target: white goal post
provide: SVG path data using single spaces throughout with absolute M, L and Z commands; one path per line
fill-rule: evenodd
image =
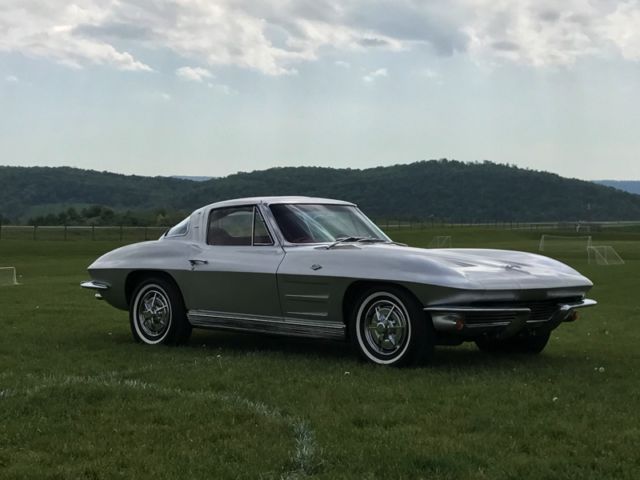
M 0 267 L 0 286 L 5 286 L 18 285 L 15 267 Z
M 451 248 L 451 236 L 434 236 L 429 244 L 429 248 Z
M 539 252 L 552 251 L 581 251 L 586 252 L 592 245 L 592 236 L 567 236 L 543 234 L 540 239 L 539 244 Z
M 589 246 L 587 250 L 588 252 L 588 264 L 607 265 L 617 265 L 624 264 L 624 261 L 612 246 L 604 245 L 602 246 Z

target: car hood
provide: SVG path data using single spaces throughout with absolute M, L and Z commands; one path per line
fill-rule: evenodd
M 438 285 L 479 289 L 540 289 L 578 287 L 585 291 L 592 286 L 591 281 L 566 264 L 547 257 L 531 253 L 507 250 L 483 249 L 427 249 L 388 244 L 346 244 L 335 249 L 354 252 L 353 259 L 357 250 L 372 262 L 371 268 L 402 271 L 419 281 Z
M 462 274 L 470 282 L 485 288 L 558 288 L 570 286 L 592 286 L 591 282 L 577 271 L 562 262 L 540 255 L 516 251 L 485 249 L 411 249 L 417 254 L 442 263 Z

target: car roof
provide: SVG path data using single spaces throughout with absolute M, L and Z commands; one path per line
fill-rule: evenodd
M 339 200 L 323 198 L 302 196 L 264 196 L 260 197 L 249 197 L 227 200 L 210 204 L 202 208 L 212 208 L 228 207 L 255 204 L 262 204 L 266 205 L 277 204 L 319 204 L 342 205 L 346 205 L 355 206 L 355 204 L 348 202 Z

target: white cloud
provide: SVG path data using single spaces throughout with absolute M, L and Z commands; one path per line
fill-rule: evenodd
M 373 83 L 377 78 L 384 77 L 388 77 L 388 72 L 386 68 L 380 68 L 378 69 L 370 72 L 364 76 L 363 77 L 363 81 L 367 83 Z
M 169 50 L 184 60 L 208 66 L 233 66 L 251 69 L 267 75 L 293 74 L 298 63 L 313 61 L 326 54 L 366 52 L 376 50 L 391 52 L 428 47 L 437 55 L 465 54 L 480 62 L 515 62 L 537 67 L 568 65 L 585 56 L 615 54 L 632 61 L 640 59 L 640 0 L 503 0 L 452 0 L 448 2 L 401 0 L 179 0 L 152 2 L 146 0 L 78 0 L 66 5 L 54 0 L 3 0 L 0 4 L 0 52 L 18 52 L 31 57 L 43 57 L 76 69 L 90 65 L 106 65 L 120 70 L 143 71 L 152 69 L 140 57 L 146 51 L 156 49 Z
M 204 68 L 196 67 L 190 67 L 187 66 L 176 69 L 176 75 L 180 78 L 184 80 L 198 82 L 202 82 L 206 79 L 213 78 L 213 74 L 208 70 Z
M 567 0 L 560 3 L 554 0 L 522 0 L 515 2 L 504 0 L 464 0 L 473 16 L 463 29 L 469 37 L 468 54 L 480 60 L 517 62 L 535 67 L 544 67 L 556 65 L 571 65 L 581 58 L 592 55 L 610 55 L 613 46 L 624 58 L 640 60 L 640 33 L 637 27 L 640 20 L 640 3 L 636 0 L 623 2 L 607 0 Z
M 640 61 L 640 3 L 637 1 L 630 1 L 619 4 L 613 12 L 607 16 L 600 29 L 602 35 L 613 43 L 620 51 L 623 57 L 629 60 Z
M 349 62 L 348 62 L 340 60 L 334 62 L 335 65 L 342 68 L 349 69 L 351 66 Z
M 11 83 L 19 83 L 19 78 L 14 75 L 8 75 L 5 77 L 5 81 Z
M 150 66 L 132 54 L 147 49 L 167 49 L 182 57 L 212 66 L 229 65 L 255 70 L 268 75 L 296 74 L 296 63 L 316 60 L 324 51 L 365 51 L 376 49 L 396 51 L 406 48 L 404 41 L 342 16 L 343 8 L 337 0 L 325 1 L 321 0 L 292 2 L 281 0 L 220 0 L 213 2 L 198 0 L 165 0 L 161 2 L 150 2 L 143 0 L 79 0 L 63 8 L 53 0 L 4 0 L 0 5 L 0 52 L 18 52 L 34 57 L 43 57 L 76 69 L 91 64 L 109 65 L 122 70 L 151 70 Z M 356 4 L 348 7 L 356 15 L 358 9 Z
M 149 66 L 137 60 L 128 52 L 118 50 L 109 43 L 75 34 L 76 27 L 87 24 L 98 24 L 108 18 L 110 14 L 109 6 L 102 1 L 95 0 L 82 0 L 66 6 L 61 6 L 58 2 L 42 0 L 5 0 L 0 5 L 0 52 L 19 52 L 31 57 L 46 57 L 73 68 L 81 68 L 85 64 L 107 65 L 122 70 L 138 71 L 151 70 Z

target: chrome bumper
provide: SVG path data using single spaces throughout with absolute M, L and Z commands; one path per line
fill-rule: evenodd
M 555 328 L 561 323 L 576 320 L 575 310 L 596 305 L 597 301 L 590 299 L 585 299 L 574 302 L 559 302 L 556 309 L 548 318 L 540 319 L 531 318 L 532 309 L 524 307 L 511 307 L 507 306 L 491 307 L 459 306 L 438 306 L 423 308 L 430 313 L 435 330 L 441 332 L 458 333 L 462 335 L 472 335 L 489 332 L 497 333 L 500 338 L 507 338 L 526 328 L 543 328 L 548 331 Z M 475 321 L 471 323 L 465 321 L 467 315 L 473 314 L 477 317 L 486 315 L 487 321 Z
M 95 298 L 100 300 L 103 298 L 100 291 L 105 291 L 110 288 L 110 284 L 103 282 L 93 280 L 89 281 L 86 281 L 79 283 L 82 288 L 93 290 L 96 291 Z

